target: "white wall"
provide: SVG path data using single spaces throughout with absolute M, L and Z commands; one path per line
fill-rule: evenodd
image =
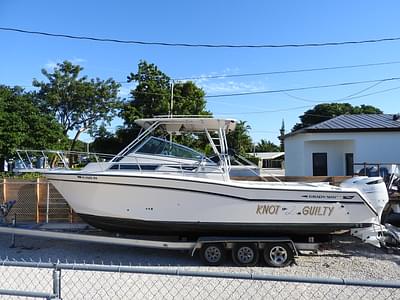
M 327 152 L 327 162 L 328 176 L 335 176 L 344 175 L 345 165 L 345 153 L 354 153 L 354 142 L 351 140 L 337 140 L 335 141 L 308 141 L 304 142 L 304 152 L 305 158 L 304 160 L 306 163 L 304 168 L 306 176 L 313 176 L 312 159 L 312 154 L 318 152 Z
M 305 164 L 306 166 L 305 160 L 306 160 L 304 152 L 304 140 L 298 135 L 285 138 L 284 142 L 285 146 L 285 176 L 303 176 L 305 173 Z
M 312 152 L 326 152 L 328 157 L 328 176 L 345 175 L 345 153 L 354 153 L 354 163 L 400 163 L 400 132 L 356 132 L 354 133 L 302 133 L 287 137 L 285 140 L 285 161 L 286 171 L 285 175 L 290 176 L 312 176 Z

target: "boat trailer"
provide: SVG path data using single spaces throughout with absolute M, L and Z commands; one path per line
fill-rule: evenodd
M 192 240 L 183 238 L 171 237 L 170 239 L 151 236 L 138 236 L 113 234 L 94 228 L 87 224 L 78 228 L 86 233 L 71 231 L 72 224 L 45 223 L 41 224 L 17 224 L 15 215 L 10 224 L 6 221 L 6 217 L 15 202 L 8 202 L 0 205 L 0 233 L 12 235 L 12 244 L 15 245 L 15 236 L 26 236 L 83 242 L 87 242 L 145 248 L 177 250 L 189 251 L 193 257 L 198 252 L 205 265 L 216 266 L 223 264 L 227 259 L 227 253 L 231 252 L 233 262 L 238 266 L 254 266 L 258 264 L 261 256 L 266 265 L 273 267 L 284 267 L 295 263 L 295 258 L 299 255 L 300 251 L 317 252 L 322 242 L 310 237 L 300 242 L 289 237 L 238 237 L 216 236 L 205 236 Z M 356 229 L 351 231 L 352 235 L 357 237 L 364 242 L 379 247 L 383 247 L 391 250 L 400 248 L 400 228 L 387 224 L 374 228 Z
M 299 256 L 300 252 L 305 251 L 317 253 L 321 243 L 310 237 L 308 241 L 302 242 L 294 242 L 292 238 L 288 237 L 244 237 L 208 236 L 200 237 L 195 240 L 188 240 L 176 238 L 167 239 L 148 236 L 125 236 L 119 234 L 115 235 L 93 228 L 85 224 L 85 233 L 70 231 L 71 223 L 66 228 L 45 229 L 49 224 L 38 224 L 28 226 L 25 224 L 17 225 L 15 221 L 11 224 L 6 224 L 0 225 L 0 233 L 12 235 L 12 244 L 15 244 L 15 236 L 26 236 L 83 242 L 87 242 L 145 248 L 177 250 L 181 250 L 188 251 L 193 257 L 197 252 L 205 264 L 211 266 L 217 266 L 222 264 L 228 259 L 228 252 L 231 252 L 233 262 L 238 266 L 244 267 L 257 265 L 261 257 L 267 265 L 273 267 L 284 267 L 295 263 L 295 258 Z M 400 229 L 391 225 L 387 225 L 379 238 L 380 246 L 390 251 L 399 250 L 400 246 Z M 372 235 L 364 231 L 362 241 L 371 244 L 370 240 Z M 359 230 L 351 233 L 361 239 Z
M 23 224 L 16 226 L 15 221 L 12 225 L 6 224 L 0 226 L 0 233 L 12 235 L 12 243 L 15 244 L 15 236 L 26 236 L 85 242 L 158 249 L 181 250 L 187 250 L 193 257 L 197 251 L 205 264 L 213 266 L 221 265 L 227 258 L 227 254 L 228 250 L 232 252 L 232 258 L 235 264 L 239 266 L 255 266 L 259 261 L 260 251 L 266 263 L 271 266 L 276 267 L 283 267 L 294 263 L 295 257 L 299 256 L 299 251 L 306 250 L 316 252 L 319 246 L 319 243 L 296 243 L 291 239 L 287 237 L 231 237 L 217 236 L 203 237 L 190 241 L 182 239 L 156 239 L 150 236 L 132 236 L 112 235 L 100 230 L 90 230 L 85 233 L 81 233 L 62 230 L 55 230 L 43 229 L 43 226 L 37 225 L 29 227 Z
M 15 245 L 15 236 L 26 236 L 84 242 L 88 242 L 117 245 L 157 249 L 184 250 L 190 252 L 193 257 L 198 252 L 202 260 L 206 265 L 215 266 L 223 264 L 227 258 L 228 251 L 232 253 L 232 259 L 235 264 L 239 266 L 254 266 L 258 264 L 261 256 L 266 264 L 273 267 L 284 267 L 295 263 L 295 258 L 299 255 L 299 251 L 306 251 L 317 252 L 320 243 L 315 242 L 313 237 L 304 242 L 294 242 L 292 238 L 288 237 L 238 237 L 216 236 L 205 236 L 192 240 L 177 237 L 165 238 L 159 238 L 152 236 L 135 236 L 129 235 L 113 234 L 94 228 L 89 225 L 85 224 L 84 233 L 71 231 L 73 224 L 59 224 L 55 223 L 51 224 L 47 223 L 41 224 L 17 224 L 15 215 L 11 222 L 6 222 L 6 217 L 14 203 L 6 203 L 0 205 L 0 233 L 12 235 L 12 244 Z

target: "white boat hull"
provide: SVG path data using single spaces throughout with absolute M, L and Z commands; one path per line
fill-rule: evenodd
M 340 189 L 325 185 L 290 184 L 231 182 L 185 178 L 169 175 L 147 176 L 143 173 L 126 175 L 104 174 L 48 173 L 47 176 L 74 210 L 86 221 L 97 227 L 113 231 L 136 233 L 173 234 L 231 234 L 258 235 L 274 233 L 294 235 L 325 234 L 344 229 L 367 226 L 378 222 L 378 214 L 359 191 L 354 189 Z

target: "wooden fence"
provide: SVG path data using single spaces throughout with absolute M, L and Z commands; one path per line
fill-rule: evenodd
M 38 223 L 47 222 L 73 222 L 80 221 L 77 215 L 72 210 L 58 191 L 45 179 L 38 179 L 36 180 L 27 180 L 5 179 L 1 179 L 0 186 L 0 199 L 1 203 L 6 203 L 4 202 L 15 200 L 16 202 L 7 218 L 9 222 L 11 218 L 16 217 L 19 222 L 31 222 L 33 221 Z

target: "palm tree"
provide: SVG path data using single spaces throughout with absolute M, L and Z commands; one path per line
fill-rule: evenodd
M 227 137 L 228 147 L 238 153 L 243 155 L 251 151 L 252 143 L 252 142 L 251 138 L 249 134 L 249 130 L 251 129 L 250 125 L 246 124 L 246 121 L 239 121 L 236 126 L 236 129 L 232 132 L 227 135 Z
M 280 147 L 268 140 L 268 141 L 264 139 L 261 139 L 259 143 L 255 146 L 255 151 L 258 152 L 278 152 L 280 151 Z

